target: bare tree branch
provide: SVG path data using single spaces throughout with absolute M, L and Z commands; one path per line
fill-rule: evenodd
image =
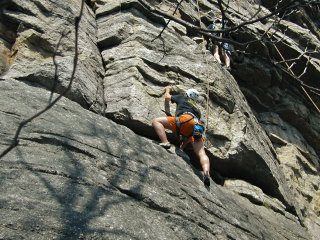
M 254 19 L 261 11 L 261 3 L 259 0 L 258 9 L 256 12 L 249 20 Z
M 320 110 L 315 103 L 311 97 L 305 89 L 302 83 L 304 82 L 300 80 L 300 78 L 304 73 L 304 72 L 299 76 L 296 75 L 292 70 L 293 69 L 291 69 L 294 63 L 290 66 L 285 62 L 286 67 L 287 65 L 288 72 L 290 72 L 290 75 L 300 82 L 300 86 L 303 91 L 306 95 L 307 97 L 313 105 L 317 110 L 320 114 Z M 283 55 L 281 53 L 275 44 L 274 47 L 282 59 L 284 59 Z M 306 72 L 307 65 L 308 67 L 309 60 L 306 65 L 305 70 Z
M 320 42 L 320 32 L 317 27 L 310 18 L 304 8 L 300 7 L 299 6 L 299 10 L 300 10 L 304 21 L 313 34 L 317 37 Z
M 195 26 L 180 19 L 177 19 L 171 16 L 165 16 L 198 33 L 206 37 L 211 38 L 219 42 L 226 42 L 232 44 L 240 49 L 244 49 L 248 50 L 248 46 L 253 43 L 261 41 L 262 42 L 266 42 L 270 41 L 276 48 L 275 44 L 281 42 L 285 44 L 286 33 L 287 29 L 284 30 L 283 37 L 275 41 L 272 40 L 277 32 L 278 31 L 274 31 L 269 37 L 270 30 L 275 26 L 279 24 L 282 19 L 290 14 L 294 11 L 296 11 L 306 5 L 311 3 L 319 6 L 320 3 L 315 1 L 309 1 L 307 2 L 302 0 L 298 1 L 292 0 L 281 6 L 277 3 L 274 11 L 264 16 L 259 18 L 246 21 L 241 23 L 236 26 L 228 28 L 223 28 L 220 30 L 216 30 L 204 29 L 200 27 Z M 219 37 L 211 35 L 211 33 L 224 33 L 240 29 L 244 26 L 258 22 L 272 17 L 277 16 L 277 19 L 273 23 L 258 39 L 242 43 L 229 39 Z M 316 92 L 320 90 L 311 86 L 306 85 L 300 79 L 307 71 L 310 60 L 310 56 L 307 56 L 308 51 L 306 47 L 303 53 L 302 53 L 295 59 L 286 60 L 282 57 L 284 59 L 278 62 L 273 62 L 274 65 L 280 67 L 282 71 L 286 72 L 288 74 L 299 83 L 301 87 L 307 95 L 310 100 L 315 106 L 318 109 L 315 104 L 311 98 L 307 93 L 304 88 L 305 87 Z M 293 62 L 290 67 L 287 63 L 293 61 L 302 59 L 304 56 L 307 60 L 303 72 L 298 76 L 292 72 L 292 68 L 297 62 Z M 217 0 L 218 5 L 222 16 L 222 23 L 224 26 L 224 20 L 228 18 L 225 11 L 229 6 L 222 1 L 224 0 Z M 158 14 L 164 16 L 162 12 L 156 9 L 149 9 Z M 260 11 L 261 7 L 259 2 L 259 8 L 255 14 L 256 17 Z M 287 69 L 286 69 L 280 65 L 281 63 L 285 63 L 287 65 Z M 226 5 L 226 8 L 222 7 Z M 281 53 L 278 53 L 282 56 Z M 281 15 L 280 17 L 277 15 Z
M 151 42 L 152 42 L 156 39 L 160 37 L 163 32 L 167 27 L 171 20 L 172 19 L 169 19 L 165 26 L 164 26 L 162 30 L 157 37 L 154 38 Z M 174 16 L 176 12 L 179 7 L 184 0 L 181 0 L 177 5 L 173 13 Z
M 319 92 L 320 95 L 320 89 L 316 88 L 306 84 L 299 78 L 291 72 L 290 73 L 289 69 L 284 67 L 285 66 L 277 65 L 275 63 L 273 64 L 282 70 L 280 71 L 282 71 L 292 77 L 292 79 L 293 79 L 300 85 L 316 92 Z
M 74 78 L 77 66 L 78 60 L 78 35 L 79 25 L 83 12 L 84 4 L 85 0 L 81 0 L 81 6 L 79 15 L 75 19 L 75 51 L 73 64 L 73 68 L 68 87 L 65 89 L 63 93 L 58 96 L 58 97 L 45 107 L 45 108 L 29 118 L 21 122 L 9 147 L 2 152 L 0 156 L 0 160 L 2 158 L 14 148 L 19 145 L 19 138 L 22 128 L 33 120 L 52 108 L 62 97 L 66 95 L 66 93 L 70 91 Z
M 236 26 L 222 29 L 220 30 L 212 30 L 204 28 L 198 27 L 190 23 L 175 17 L 160 10 L 152 6 L 143 0 L 138 0 L 139 3 L 151 12 L 157 15 L 163 16 L 184 26 L 192 30 L 193 31 L 203 35 L 206 37 L 211 38 L 219 42 L 224 42 L 229 43 L 239 48 L 244 49 L 248 43 L 252 42 L 242 43 L 227 38 L 223 38 L 214 36 L 208 33 L 227 33 L 238 29 L 244 26 L 267 19 L 280 13 L 286 11 L 300 7 L 307 3 L 301 0 L 299 1 L 292 0 L 288 3 L 278 8 L 274 11 L 264 16 L 250 21 L 246 21 Z M 320 4 L 314 1 L 312 4 Z M 222 0 L 217 1 L 223 4 Z M 227 16 L 224 17 L 227 18 Z
M 222 5 L 222 0 L 218 0 L 218 4 L 222 17 L 221 22 L 222 20 L 222 29 L 224 28 L 225 24 L 224 25 L 225 19 L 227 19 L 227 17 L 225 13 L 225 10 Z M 229 5 L 228 7 L 229 3 L 228 1 L 228 6 L 227 4 L 226 9 L 229 7 Z
M 231 44 L 236 47 L 243 49 L 249 44 L 253 42 L 252 41 L 241 43 L 232 39 L 214 36 L 210 33 L 227 33 L 238 29 L 244 26 L 267 19 L 282 12 L 292 9 L 297 9 L 298 6 L 302 6 L 300 2 L 292 0 L 292 1 L 270 13 L 260 18 L 249 21 L 244 22 L 236 26 L 219 30 L 212 30 L 196 26 L 190 23 L 166 13 L 152 6 L 143 0 L 137 0 L 140 4 L 152 13 L 158 15 L 165 17 L 182 25 L 193 31 L 203 35 L 208 38 L 212 38 L 218 42 L 225 42 Z M 217 0 L 220 1 L 222 4 L 222 0 Z
M 248 21 L 246 21 L 236 26 L 225 29 L 222 29 L 215 32 L 222 32 L 233 31 L 242 27 L 248 25 L 261 21 L 262 21 L 271 17 L 283 11 L 293 8 L 297 8 L 296 1 L 292 0 L 294 1 L 290 1 L 289 3 L 282 7 L 262 17 L 258 18 L 254 20 Z M 205 30 L 208 32 L 212 32 L 212 30 Z
M 221 30 L 214 30 L 214 31 L 199 27 L 194 25 L 190 23 L 175 17 L 151 6 L 144 1 L 142 0 L 138 0 L 143 6 L 151 12 L 165 17 L 174 21 L 190 29 L 195 32 L 199 32 L 197 33 L 202 34 L 206 37 L 214 39 L 218 41 L 219 42 L 226 42 L 234 45 L 240 48 L 244 48 L 245 44 L 240 43 L 237 41 L 232 40 L 227 38 L 224 38 L 213 36 L 208 32 L 221 32 Z

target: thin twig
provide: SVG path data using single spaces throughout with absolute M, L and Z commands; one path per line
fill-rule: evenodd
M 293 63 L 289 66 L 288 67 L 289 70 L 292 70 L 292 68 L 295 64 L 296 66 L 296 62 Z M 285 63 L 286 63 L 286 62 L 285 61 Z
M 171 20 L 172 19 L 169 19 L 165 26 L 164 26 L 162 30 L 157 37 L 156 37 L 151 41 L 152 43 L 155 39 L 159 38 L 164 31 L 167 27 Z M 177 5 L 173 13 L 174 16 L 176 12 L 179 7 L 184 0 L 181 0 Z
M 310 101 L 320 114 L 320 110 L 315 103 L 311 97 L 307 92 L 302 84 L 300 86 L 303 91 L 306 95 Z M 297 77 L 295 73 L 292 71 L 291 66 L 290 68 L 286 62 L 285 63 L 288 69 L 292 75 L 299 79 L 300 83 L 303 82 L 300 79 L 300 77 Z M 283 56 L 277 47 L 276 46 L 275 44 L 274 46 L 275 48 L 278 53 L 283 60 L 284 58 Z
M 222 20 L 222 29 L 223 29 L 225 24 L 224 24 L 226 17 L 227 19 L 225 12 L 225 10 L 222 5 L 222 0 L 218 0 L 218 4 L 222 17 L 221 22 Z M 226 10 L 228 7 L 227 5 Z
M 306 73 L 310 60 L 310 57 L 307 57 L 307 59 L 308 59 L 306 64 L 305 65 L 304 71 L 297 77 L 300 78 Z
M 304 51 L 305 52 L 300 53 L 299 56 L 298 56 L 294 58 L 288 59 L 284 59 L 281 61 L 275 62 L 276 64 L 285 63 L 291 62 L 294 61 L 301 60 L 301 58 L 305 56 L 308 52 L 307 47 L 306 47 Z M 308 58 L 310 58 L 309 55 Z
M 319 94 L 320 94 L 320 89 L 318 88 L 316 88 L 304 83 L 303 81 L 296 76 L 291 73 L 288 69 L 274 61 L 270 60 L 270 58 L 268 58 L 259 54 L 252 52 L 249 53 L 244 51 L 236 50 L 239 52 L 246 55 L 251 55 L 259 58 L 269 63 L 275 67 L 280 69 L 280 70 L 288 75 L 300 85 L 301 85 L 306 88 L 307 88 L 311 91 L 313 91 Z
M 320 97 L 320 93 L 315 92 L 317 91 L 311 90 L 309 91 L 316 95 Z

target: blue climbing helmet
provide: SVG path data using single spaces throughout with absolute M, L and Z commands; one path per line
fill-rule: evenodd
M 187 96 L 193 100 L 197 100 L 200 94 L 199 93 L 196 89 L 190 88 L 192 89 L 188 89 L 186 92 Z

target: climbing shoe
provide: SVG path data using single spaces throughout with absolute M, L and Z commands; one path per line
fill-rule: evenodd
M 171 145 L 168 141 L 167 143 L 160 143 L 160 147 L 161 146 L 166 149 L 169 149 Z
M 206 186 L 210 186 L 210 178 L 208 174 L 204 174 L 203 179 L 203 181 Z

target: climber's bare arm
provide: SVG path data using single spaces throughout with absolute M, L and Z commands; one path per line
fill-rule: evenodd
M 166 86 L 165 89 L 165 93 L 164 98 L 165 96 L 165 101 L 171 101 L 172 94 L 171 96 L 170 92 L 172 88 L 172 86 L 168 85 L 170 86 Z

